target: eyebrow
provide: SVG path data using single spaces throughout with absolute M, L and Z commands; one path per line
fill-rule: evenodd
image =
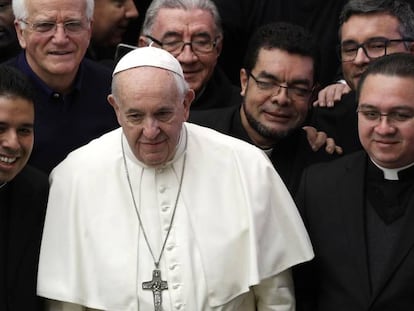
M 169 37 L 183 37 L 182 33 L 180 33 L 176 31 L 168 31 L 162 36 L 162 40 Z M 201 32 L 197 32 L 191 35 L 191 37 L 205 37 L 210 39 L 212 38 L 211 34 L 205 31 L 199 31 Z
M 311 81 L 308 79 L 304 79 L 298 78 L 290 81 L 286 81 L 288 85 L 298 85 L 298 84 L 307 86 L 312 85 Z M 278 77 L 265 71 L 261 71 L 258 75 L 258 78 L 264 78 L 272 80 L 278 82 L 283 82 Z
M 380 36 L 376 37 L 371 37 L 363 41 L 363 43 L 371 41 L 380 40 L 391 40 L 386 37 Z M 345 44 L 359 44 L 358 41 L 351 39 L 347 40 L 345 40 L 341 43 L 342 45 Z
M 414 107 L 413 107 L 406 105 L 402 105 L 404 104 L 400 105 L 394 106 L 389 109 L 390 111 L 395 110 L 409 110 L 414 111 Z M 380 110 L 378 106 L 367 103 L 362 103 L 358 105 L 358 108 L 366 108 Z

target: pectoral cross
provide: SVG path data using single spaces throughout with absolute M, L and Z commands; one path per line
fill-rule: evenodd
M 162 291 L 168 289 L 168 285 L 167 281 L 163 281 L 161 278 L 161 271 L 157 269 L 153 269 L 153 276 L 151 281 L 147 281 L 142 283 L 142 286 L 143 290 L 152 290 L 153 294 L 154 304 L 154 311 L 162 311 Z

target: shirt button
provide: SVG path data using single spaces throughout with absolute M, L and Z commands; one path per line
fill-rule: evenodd
M 156 170 L 158 174 L 160 174 L 164 172 L 164 169 L 163 168 L 159 168 Z
M 159 187 L 159 191 L 160 193 L 164 193 L 166 189 L 166 186 L 163 185 Z

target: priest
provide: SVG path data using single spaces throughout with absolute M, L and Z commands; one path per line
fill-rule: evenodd
M 41 249 L 38 283 L 38 295 L 47 298 L 49 310 L 121 310 L 126 311 L 149 310 L 240 310 L 294 310 L 295 304 L 290 267 L 313 258 L 313 252 L 301 219 L 290 195 L 265 154 L 252 145 L 203 127 L 186 123 L 194 93 L 186 84 L 181 66 L 175 58 L 164 50 L 152 47 L 143 47 L 130 52 L 119 61 L 113 73 L 112 94 L 107 98 L 114 109 L 121 127 L 72 152 L 51 174 L 51 188 Z

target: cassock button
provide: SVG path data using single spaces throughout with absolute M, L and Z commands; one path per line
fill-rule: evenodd
M 175 269 L 177 266 L 177 264 L 174 264 L 170 265 L 169 269 L 171 270 L 175 270 Z
M 55 99 L 59 99 L 61 96 L 59 93 L 55 92 L 52 94 L 52 97 Z
M 167 248 L 168 251 L 170 251 L 174 249 L 174 245 L 168 245 Z
M 174 284 L 173 287 L 174 290 L 177 290 L 180 286 L 180 284 Z
M 164 193 L 166 189 L 166 186 L 160 186 L 159 188 L 159 192 L 162 193 Z
M 162 209 L 163 212 L 165 212 L 169 210 L 170 206 L 166 205 L 168 206 L 163 206 Z
M 167 231 L 169 230 L 170 226 L 168 225 L 167 224 L 164 228 L 164 231 L 168 232 Z
M 175 305 L 175 309 L 180 310 L 182 308 L 182 304 L 180 303 L 176 303 Z

